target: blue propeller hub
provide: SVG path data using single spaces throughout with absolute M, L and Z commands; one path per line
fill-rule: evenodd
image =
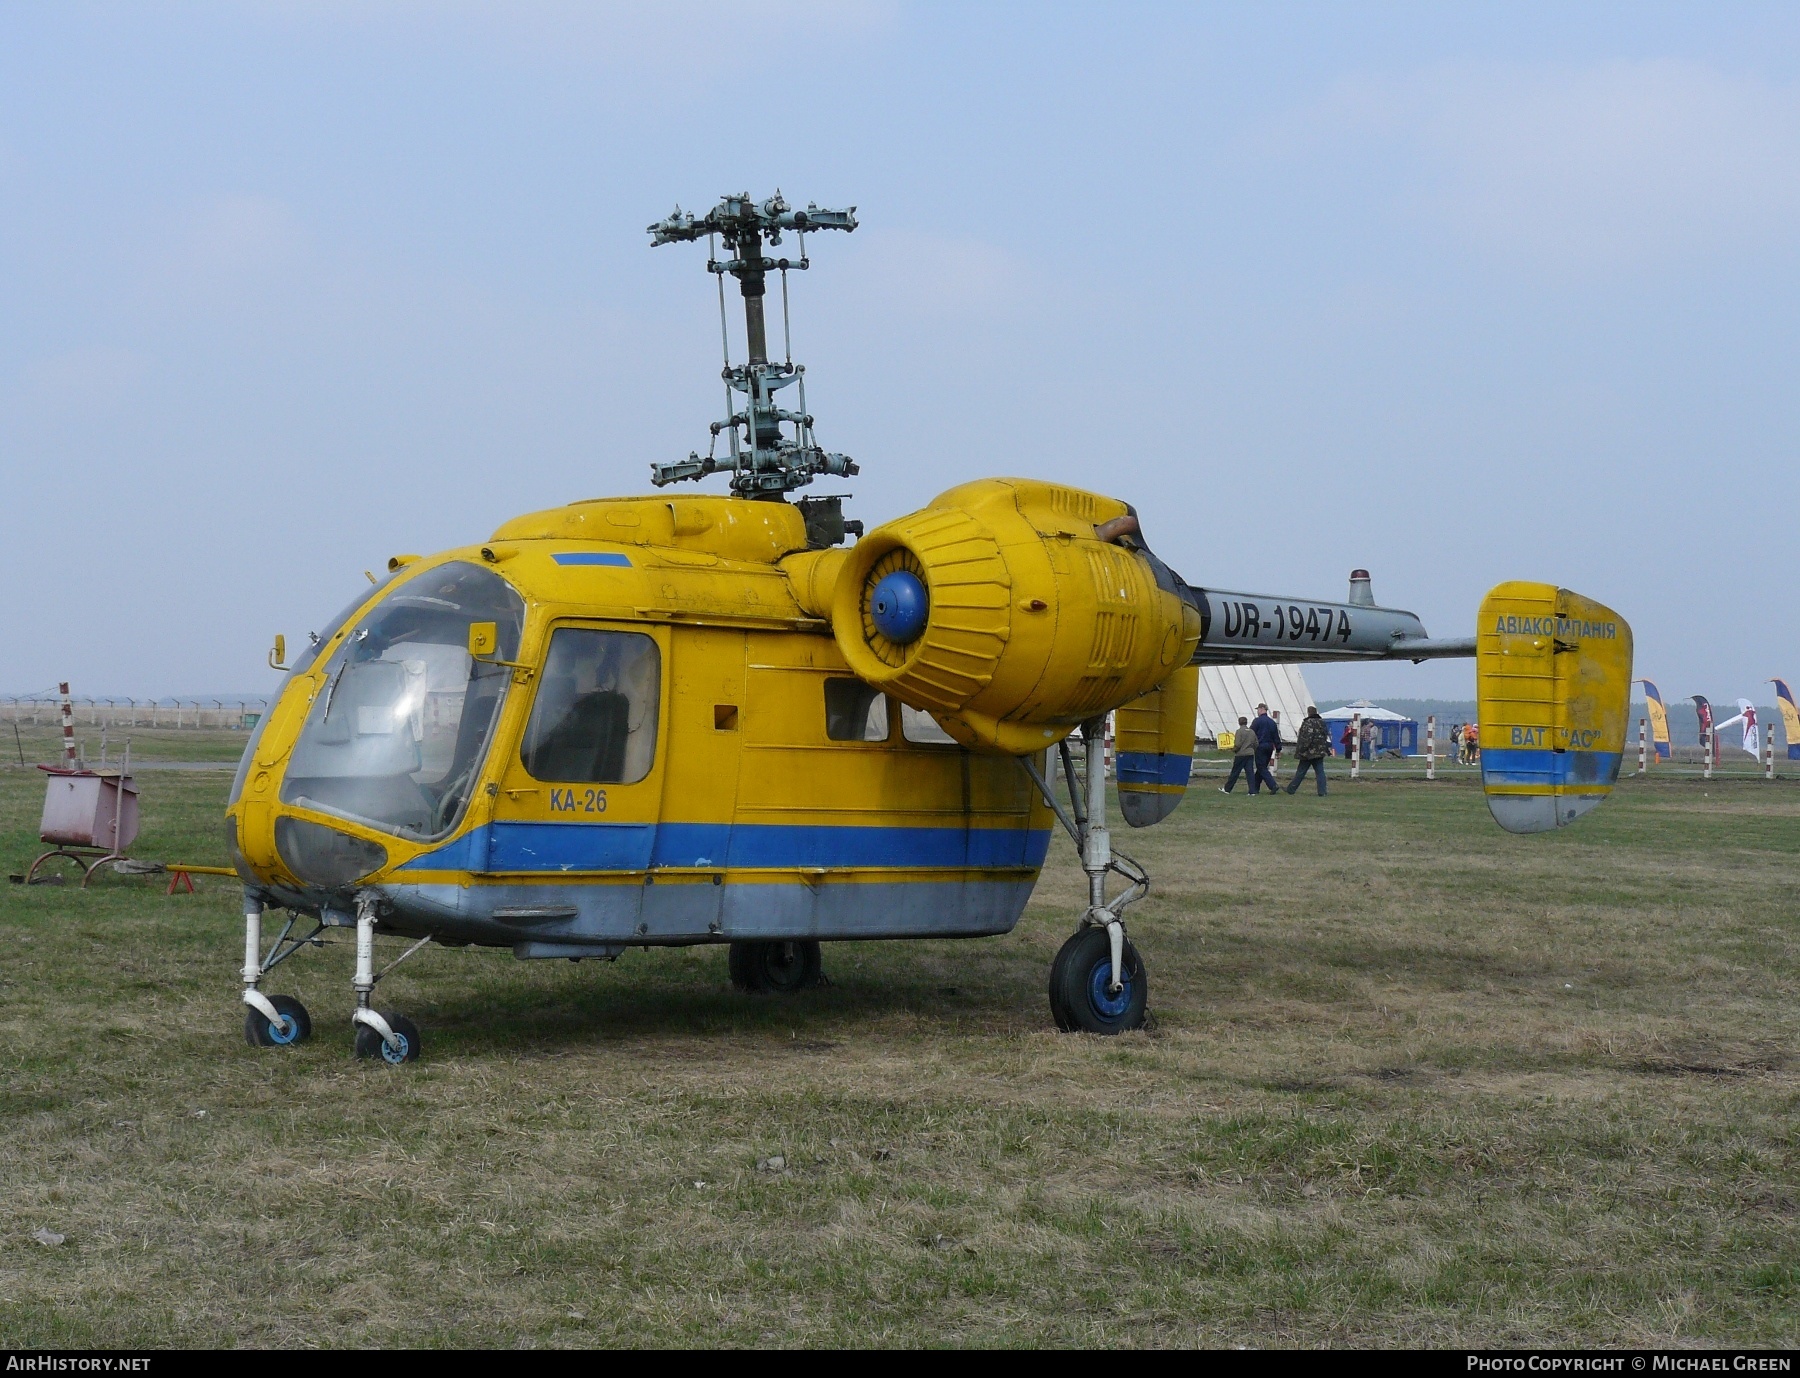
M 910 644 L 922 634 L 928 618 L 928 595 L 921 581 L 909 571 L 897 570 L 883 577 L 875 587 L 871 600 L 871 612 L 876 627 L 887 640 L 898 645 Z

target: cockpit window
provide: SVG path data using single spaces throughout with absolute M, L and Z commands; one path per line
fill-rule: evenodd
M 499 661 L 517 657 L 524 610 L 520 596 L 496 574 L 479 566 L 455 563 L 429 570 L 401 584 L 366 614 L 324 665 L 325 679 L 296 743 L 281 791 L 283 802 L 349 818 L 398 835 L 424 840 L 444 835 L 458 824 L 481 766 L 511 671 L 507 667 L 468 655 L 468 628 L 479 621 L 496 623 Z
M 521 746 L 521 760 L 531 777 L 553 783 L 633 783 L 647 776 L 654 757 L 660 692 L 660 652 L 652 637 L 639 633 L 564 627 L 554 631 L 540 684 Z
M 654 639 L 641 633 L 563 627 L 553 633 L 540 684 L 521 746 L 521 761 L 531 777 L 549 783 L 634 783 L 646 777 L 654 760 L 660 696 L 660 652 Z
M 247 741 L 236 772 L 228 801 L 228 807 L 236 804 L 241 797 L 255 755 L 270 719 L 273 707 L 297 677 L 309 670 L 321 651 L 373 594 L 374 590 L 366 589 L 361 592 L 327 624 L 324 633 L 310 632 L 308 644 L 288 667 L 280 687 L 259 718 Z M 393 577 L 391 573 L 382 583 L 386 583 Z

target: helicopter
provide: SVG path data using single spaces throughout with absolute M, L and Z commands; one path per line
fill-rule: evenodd
M 1342 602 L 1192 586 L 1153 553 L 1137 509 L 1119 498 L 1032 478 L 979 478 L 872 530 L 843 516 L 843 496 L 789 498 L 818 477 L 851 478 L 859 466 L 818 443 L 801 364 L 771 357 L 764 301 L 778 275 L 787 337 L 788 273 L 808 269 L 807 235 L 856 230 L 856 213 L 742 195 L 650 225 L 652 246 L 706 241 L 719 293 L 727 406 L 707 454 L 650 466 L 654 495 L 589 499 L 505 521 L 484 544 L 389 559 L 387 578 L 358 597 L 288 665 L 282 636 L 268 658 L 287 678 L 244 750 L 225 811 L 231 856 L 243 883 L 245 1038 L 258 1047 L 294 1046 L 312 1035 L 311 1014 L 293 997 L 263 990 L 272 970 L 337 927 L 354 930 L 353 1041 L 357 1056 L 410 1063 L 423 1047 L 416 1021 L 373 1002 L 380 979 L 427 944 L 506 948 L 519 960 L 614 959 L 628 948 L 725 943 L 731 982 L 743 991 L 789 993 L 818 982 L 827 941 L 1002 936 L 1019 922 L 1058 829 L 1072 841 L 1087 880 L 1087 904 L 1050 969 L 1049 1008 L 1058 1029 L 1109 1035 L 1143 1026 L 1149 997 L 1146 965 L 1126 931 L 1127 910 L 1150 892 L 1150 874 L 1112 845 L 1104 741 L 1114 723 L 1117 812 L 1132 829 L 1155 825 L 1176 809 L 1190 781 L 1201 665 L 1476 658 L 1483 730 L 1482 780 L 1493 817 L 1515 833 L 1570 824 L 1610 792 L 1623 759 L 1632 633 L 1611 609 L 1550 583 L 1501 583 L 1483 599 L 1473 638 L 1432 639 L 1414 613 L 1378 605 L 1360 569 Z M 731 361 L 725 278 L 743 302 L 745 358 Z M 728 472 L 729 493 L 667 496 L 663 488 Z M 379 971 L 376 938 L 408 943 Z M 266 949 L 264 923 L 273 910 L 286 918 Z

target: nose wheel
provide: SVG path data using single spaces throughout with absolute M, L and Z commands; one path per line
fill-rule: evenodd
M 260 894 L 247 888 L 244 901 L 245 937 L 242 1000 L 247 1008 L 244 1026 L 245 1038 L 252 1046 L 270 1048 L 289 1047 L 310 1039 L 313 1031 L 310 1014 L 298 999 L 285 995 L 266 995 L 259 987 L 270 969 L 306 947 L 320 945 L 320 935 L 327 925 L 322 918 L 305 937 L 295 937 L 292 914 L 266 955 L 261 950 L 264 901 Z M 418 1060 L 423 1046 L 418 1025 L 403 1014 L 372 1009 L 371 996 L 380 979 L 431 941 L 429 937 L 420 939 L 379 972 L 374 969 L 374 941 L 381 900 L 373 892 L 364 892 L 357 897 L 355 990 L 356 1006 L 352 1016 L 355 1056 L 398 1065 Z
M 357 895 L 356 954 L 353 984 L 357 1006 L 352 1016 L 355 1055 L 360 1059 L 379 1058 L 393 1067 L 418 1060 L 422 1045 L 418 1027 L 409 1017 L 390 1011 L 375 1011 L 370 1001 L 377 982 L 432 940 L 428 936 L 420 939 L 379 972 L 374 969 L 374 939 L 381 901 L 374 892 L 364 890 Z
M 373 1059 L 378 1057 L 390 1065 L 398 1066 L 418 1059 L 422 1045 L 418 1027 L 410 1018 L 393 1012 L 380 1012 L 377 1016 L 387 1027 L 386 1036 L 370 1023 L 357 1022 L 354 1045 L 355 1055 L 360 1059 Z
M 300 1001 L 290 996 L 274 995 L 266 1001 L 276 1014 L 274 1020 L 260 1008 L 247 1008 L 244 1028 L 247 1043 L 256 1047 L 287 1047 L 311 1038 L 312 1027 L 309 1013 Z
M 308 1011 L 300 1001 L 288 995 L 265 995 L 260 988 L 263 978 L 271 968 L 317 940 L 319 928 L 302 938 L 293 938 L 294 920 L 291 916 L 265 957 L 261 949 L 263 901 L 247 890 L 244 903 L 245 949 L 241 997 L 246 1009 L 244 1025 L 245 1040 L 253 1047 L 272 1048 L 292 1047 L 311 1038 L 312 1024 Z

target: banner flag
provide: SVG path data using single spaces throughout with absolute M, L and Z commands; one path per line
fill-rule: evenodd
M 1760 738 L 1756 708 L 1749 699 L 1740 698 L 1736 701 L 1739 711 L 1735 716 L 1715 724 L 1714 728 L 1715 736 L 1734 726 L 1742 726 L 1742 750 L 1760 760 Z
M 1796 704 L 1794 694 L 1785 680 L 1777 678 L 1772 681 L 1776 688 L 1778 708 L 1784 725 L 1787 743 L 1787 755 L 1789 760 L 1800 760 L 1800 708 Z M 1773 733 L 1773 723 L 1769 729 Z
M 1645 687 L 1647 712 L 1656 758 L 1661 761 L 1669 761 L 1671 754 L 1671 742 L 1666 707 L 1657 684 L 1646 679 L 1639 681 Z
M 1703 695 L 1695 694 L 1690 697 L 1695 705 L 1700 741 L 1703 746 L 1708 742 L 1713 722 L 1713 711 L 1709 700 Z

